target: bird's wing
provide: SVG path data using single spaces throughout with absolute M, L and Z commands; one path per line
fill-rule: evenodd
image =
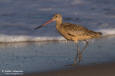
M 64 23 L 62 27 L 64 31 L 65 29 L 66 33 L 67 33 L 74 36 L 79 35 L 84 35 L 89 34 L 88 31 L 90 31 L 86 28 L 82 26 L 75 24 L 68 23 Z

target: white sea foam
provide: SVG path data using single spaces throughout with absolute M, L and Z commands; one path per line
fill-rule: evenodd
M 56 41 L 65 40 L 64 38 L 60 36 L 61 37 L 46 37 L 48 36 L 44 37 L 31 36 L 19 35 L 21 36 L 16 35 L 18 36 L 14 35 L 13 36 L 0 34 L 0 42 L 4 42 L 2 43 L 7 42 L 27 42 L 31 41 L 29 42 L 34 41 L 51 41 L 58 40 Z
M 114 35 L 115 33 L 115 29 L 114 28 L 112 29 L 101 29 L 95 30 L 100 32 L 104 35 Z
M 31 41 L 52 41 L 57 40 L 55 41 L 67 40 L 65 38 L 60 35 L 61 36 L 37 36 L 27 35 L 29 36 L 25 35 L 10 35 L 0 34 L 0 42 L 24 42 L 28 41 L 26 42 Z M 115 29 L 99 29 L 95 31 L 102 32 L 103 34 L 104 35 L 111 35 L 115 34 Z

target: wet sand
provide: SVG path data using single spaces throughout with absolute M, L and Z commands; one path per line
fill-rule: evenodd
M 25 75 L 27 74 L 23 75 L 24 76 L 115 76 L 115 62 L 113 63 L 99 64 L 94 65 L 82 66 L 77 66 L 73 69 L 58 70 L 57 71 L 45 72 L 39 73 L 29 74 Z

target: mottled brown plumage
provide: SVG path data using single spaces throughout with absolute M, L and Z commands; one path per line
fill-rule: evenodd
M 82 26 L 75 24 L 67 23 L 63 23 L 60 25 L 55 25 L 58 26 L 57 29 L 60 33 L 61 34 L 66 38 L 66 39 L 75 41 L 75 42 L 79 40 L 86 40 L 94 38 L 97 38 L 101 36 L 101 33 L 100 32 L 96 32 L 89 30 L 86 28 Z
M 68 40 L 72 40 L 77 43 L 79 41 L 85 41 L 86 43 L 85 47 L 80 51 L 78 45 L 77 46 L 78 50 L 77 48 L 77 54 L 74 60 L 74 64 L 76 64 L 76 60 L 78 56 L 79 62 L 80 62 L 82 55 L 83 52 L 86 48 L 88 44 L 87 40 L 94 38 L 97 38 L 101 36 L 102 34 L 99 32 L 95 32 L 91 30 L 89 30 L 86 28 L 80 25 L 76 24 L 67 23 L 63 23 L 62 16 L 59 14 L 55 14 L 52 19 L 47 22 L 46 23 L 39 26 L 34 29 L 42 28 L 41 27 L 46 25 L 47 24 L 51 22 L 56 21 L 56 28 L 60 34 L 64 36 L 64 38 L 66 38 Z

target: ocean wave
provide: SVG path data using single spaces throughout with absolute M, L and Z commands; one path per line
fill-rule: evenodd
M 37 36 L 27 35 L 29 36 L 25 35 L 12 35 L 0 34 L 0 41 L 1 43 L 8 42 L 26 42 L 39 41 L 56 41 L 67 40 L 65 38 L 60 35 L 61 36 L 39 36 L 35 35 Z M 107 35 L 115 35 L 115 29 L 99 29 L 95 31 L 102 32 L 104 36 Z

